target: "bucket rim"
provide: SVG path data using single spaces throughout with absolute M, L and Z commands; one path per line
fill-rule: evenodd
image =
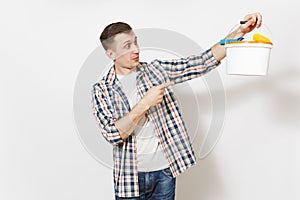
M 273 45 L 273 43 L 272 42 L 268 42 L 256 41 L 234 41 L 232 42 L 227 42 L 226 45 L 229 44 L 250 44 L 248 43 L 253 44 L 266 44 Z
M 237 47 L 235 48 L 242 47 L 260 47 L 269 48 L 273 48 L 273 44 L 271 43 L 254 42 L 229 42 L 224 45 L 224 46 L 227 50 L 227 48 L 232 48 Z

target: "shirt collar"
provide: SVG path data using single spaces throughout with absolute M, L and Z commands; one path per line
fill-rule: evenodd
M 117 79 L 115 65 L 113 65 L 109 70 L 105 78 L 104 79 L 106 84 L 110 85 L 114 85 L 118 83 L 116 82 L 119 82 L 118 77 Z M 139 77 L 139 75 L 145 71 L 145 68 L 147 64 L 146 62 L 140 62 L 141 65 L 137 67 L 137 77 Z

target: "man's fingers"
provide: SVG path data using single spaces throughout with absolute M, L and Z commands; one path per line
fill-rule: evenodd
M 249 19 L 248 17 L 247 23 L 245 25 L 246 27 L 253 26 L 254 26 L 256 22 L 256 18 L 252 16 L 251 15 Z
M 260 13 L 258 13 L 260 12 L 256 13 L 245 16 L 244 20 L 248 22 L 243 25 L 246 27 L 253 26 L 257 25 L 255 26 L 258 28 L 261 26 L 262 22 L 262 17 Z
M 164 83 L 160 85 L 162 88 L 166 88 L 166 87 L 174 85 L 174 83 L 172 82 L 167 82 L 165 83 Z
M 257 22 L 257 18 L 255 14 L 253 14 L 252 17 L 252 22 L 253 20 L 252 26 L 254 26 Z
M 260 13 L 256 13 L 257 19 L 257 23 L 256 28 L 257 28 L 261 27 L 262 23 L 262 15 Z

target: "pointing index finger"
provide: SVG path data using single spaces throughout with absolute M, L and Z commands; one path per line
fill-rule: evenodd
M 166 88 L 166 87 L 174 85 L 174 83 L 172 82 L 167 82 L 160 85 L 160 86 L 164 88 Z

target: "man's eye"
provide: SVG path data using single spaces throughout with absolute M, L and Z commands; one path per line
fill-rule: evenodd
M 126 47 L 124 48 L 129 49 L 131 45 L 129 44 L 128 44 L 124 46 Z

